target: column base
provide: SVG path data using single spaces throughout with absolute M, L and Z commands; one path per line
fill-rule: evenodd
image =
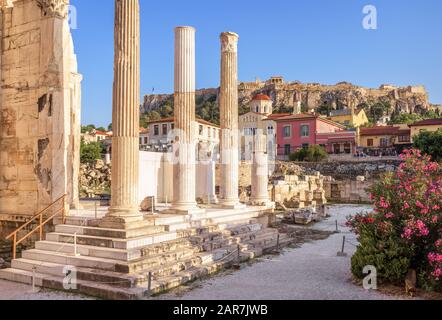
M 161 212 L 163 213 L 169 214 L 190 215 L 195 215 L 205 213 L 205 209 L 199 208 L 196 203 L 173 203 L 171 207 L 168 209 L 164 211 Z
M 219 204 L 219 200 L 217 196 L 215 195 L 211 196 L 207 197 L 209 198 L 203 199 L 205 205 L 206 204 L 210 205 L 215 204 L 213 205 Z
M 222 208 L 227 209 L 245 209 L 247 206 L 245 204 L 241 203 L 238 201 L 232 201 L 224 200 L 220 200 L 219 204 Z
M 136 226 L 139 222 L 144 220 L 144 213 L 137 211 L 127 211 L 116 209 L 110 209 L 106 215 L 98 225 L 103 228 L 120 229 L 128 229 Z

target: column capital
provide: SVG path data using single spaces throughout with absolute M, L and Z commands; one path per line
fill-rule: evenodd
M 37 4 L 41 9 L 45 16 L 55 17 L 66 18 L 68 14 L 68 12 L 69 0 L 37 0 Z
M 176 32 L 182 30 L 186 30 L 194 32 L 196 32 L 196 29 L 194 27 L 190 26 L 178 26 L 174 28 L 174 32 Z
M 238 42 L 239 38 L 238 34 L 237 34 L 233 32 L 222 32 L 220 36 L 222 48 L 221 49 L 223 53 L 226 52 L 232 52 L 236 53 L 238 50 Z

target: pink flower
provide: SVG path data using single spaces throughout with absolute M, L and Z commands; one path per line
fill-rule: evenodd
M 388 213 L 384 216 L 388 219 L 391 219 L 395 217 L 395 215 L 391 212 Z
M 418 200 L 416 202 L 416 206 L 423 209 L 424 208 L 426 207 Z

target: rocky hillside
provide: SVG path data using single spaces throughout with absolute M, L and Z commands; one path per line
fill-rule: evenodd
M 296 101 L 300 100 L 304 110 L 317 110 L 325 107 L 330 110 L 343 109 L 353 106 L 368 109 L 374 105 L 379 104 L 386 106 L 385 114 L 390 115 L 394 113 L 423 113 L 440 107 L 429 102 L 428 94 L 423 86 L 396 87 L 389 85 L 383 85 L 376 89 L 366 88 L 345 82 L 334 85 L 324 85 L 316 83 L 284 82 L 277 83 L 267 81 L 261 82 L 241 83 L 238 88 L 240 108 L 243 112 L 247 110 L 247 105 L 255 94 L 262 93 L 269 95 L 273 100 L 276 111 L 286 111 L 294 106 Z M 145 112 L 156 110 L 166 103 L 173 103 L 173 95 L 146 95 L 140 111 Z M 218 89 L 204 89 L 197 91 L 197 110 L 208 101 L 218 101 Z

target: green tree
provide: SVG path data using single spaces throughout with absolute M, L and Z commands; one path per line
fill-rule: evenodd
M 80 159 L 81 163 L 89 163 L 93 162 L 98 159 L 101 159 L 102 146 L 101 143 L 97 142 L 92 142 L 88 144 L 84 143 L 83 139 L 81 142 L 80 151 Z
M 91 131 L 96 129 L 95 125 L 91 124 L 84 126 L 81 127 L 81 133 L 84 133 L 91 132 Z
M 403 113 L 399 114 L 394 114 L 389 124 L 411 124 L 418 121 L 423 120 L 423 118 L 421 115 L 417 114 L 414 114 Z
M 323 115 L 328 116 L 331 110 L 331 106 L 327 104 L 323 104 L 318 107 L 316 111 L 320 114 Z
M 297 161 L 316 162 L 320 162 L 324 161 L 328 159 L 328 155 L 324 148 L 322 146 L 316 145 L 311 145 L 307 148 L 302 148 L 296 152 L 291 154 L 290 153 L 289 159 L 292 161 Z
M 442 161 L 442 128 L 435 132 L 423 131 L 413 138 L 414 144 L 414 148 L 419 149 L 423 153 L 427 154 L 435 161 Z

